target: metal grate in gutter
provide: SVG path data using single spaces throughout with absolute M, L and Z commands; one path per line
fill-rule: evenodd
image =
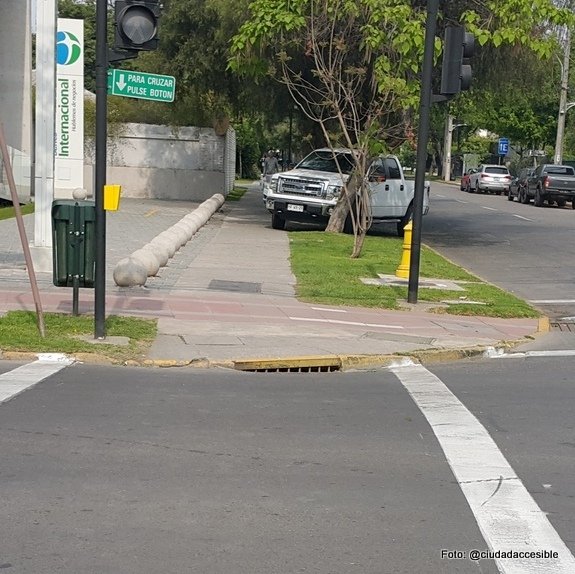
M 270 360 L 242 360 L 234 361 L 234 369 L 249 372 L 280 373 L 325 373 L 341 371 L 342 367 L 341 359 L 335 357 L 302 357 L 302 358 Z
M 550 330 L 554 331 L 571 332 L 575 332 L 575 322 L 571 321 L 555 320 L 551 319 L 549 324 L 550 326 Z

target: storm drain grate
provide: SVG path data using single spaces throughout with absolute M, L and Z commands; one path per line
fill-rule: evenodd
M 340 371 L 342 367 L 341 361 L 333 357 L 311 357 L 307 358 L 298 358 L 290 360 L 254 360 L 234 361 L 234 369 L 250 372 L 275 373 L 327 373 Z
M 328 366 L 302 366 L 284 367 L 252 368 L 243 368 L 239 369 L 236 365 L 236 369 L 248 372 L 271 373 L 319 373 L 336 372 L 341 370 L 340 365 L 332 365 Z
M 214 279 L 209 282 L 208 289 L 231 292 L 252 293 L 261 293 L 261 283 L 238 281 L 219 280 Z
M 571 332 L 575 332 L 575 322 L 568 321 L 564 321 L 550 320 L 550 329 L 554 331 Z

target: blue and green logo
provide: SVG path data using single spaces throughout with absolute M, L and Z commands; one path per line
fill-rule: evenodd
M 57 62 L 60 65 L 71 65 L 78 61 L 81 54 L 81 45 L 77 37 L 73 33 L 58 31 L 57 36 L 56 52 Z

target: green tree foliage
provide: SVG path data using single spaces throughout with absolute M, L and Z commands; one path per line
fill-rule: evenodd
M 358 226 L 362 236 L 370 221 L 357 215 L 370 209 L 364 183 L 365 155 L 383 141 L 383 148 L 394 148 L 409 138 L 411 123 L 420 92 L 419 80 L 423 55 L 426 4 L 418 1 L 396 0 L 253 0 L 250 5 L 250 18 L 233 38 L 230 64 L 233 69 L 249 77 L 271 76 L 286 85 L 294 100 L 307 116 L 319 124 L 328 145 L 335 147 L 341 142 L 357 150 L 355 176 L 351 178 L 342 197 L 351 205 L 351 197 L 361 197 L 361 204 L 356 204 L 354 226 L 357 241 L 353 253 L 358 254 Z M 549 57 L 554 49 L 545 26 L 564 24 L 572 20 L 571 11 L 556 6 L 551 0 L 487 0 L 478 4 L 457 0 L 445 4 L 439 31 L 449 22 L 463 23 L 476 37 L 480 46 L 527 46 L 540 57 Z M 328 230 L 341 228 L 341 199 L 332 215 Z M 346 189 L 358 183 L 360 193 Z M 436 40 L 435 57 L 440 53 L 440 42 Z M 334 218 L 339 222 L 332 226 Z

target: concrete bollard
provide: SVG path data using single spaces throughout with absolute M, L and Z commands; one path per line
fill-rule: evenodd
M 142 249 L 147 249 L 151 251 L 158 260 L 160 267 L 165 266 L 170 258 L 169 250 L 161 243 L 157 243 L 153 244 L 148 242 Z
M 134 252 L 131 256 L 120 261 L 114 270 L 114 280 L 118 286 L 144 285 L 147 277 L 156 275 L 161 267 L 166 266 L 169 260 L 181 246 L 185 245 L 193 236 L 225 202 L 224 194 L 215 194 L 203 202 L 195 209 L 171 227 L 161 233 L 140 249 Z
M 168 234 L 164 231 L 153 239 L 149 244 L 156 245 L 161 245 L 168 250 L 169 254 L 169 258 L 173 257 L 177 249 L 176 244 L 176 240 L 174 236 L 170 234 Z
M 158 272 L 160 267 L 160 263 L 158 257 L 149 249 L 141 248 L 133 253 L 131 257 L 142 263 L 146 269 L 148 277 L 151 276 L 155 276 Z
M 129 258 L 122 259 L 116 266 L 113 273 L 113 278 L 117 286 L 124 287 L 143 286 L 147 279 L 147 273 L 146 269 L 142 263 L 133 257 L 127 257 Z

